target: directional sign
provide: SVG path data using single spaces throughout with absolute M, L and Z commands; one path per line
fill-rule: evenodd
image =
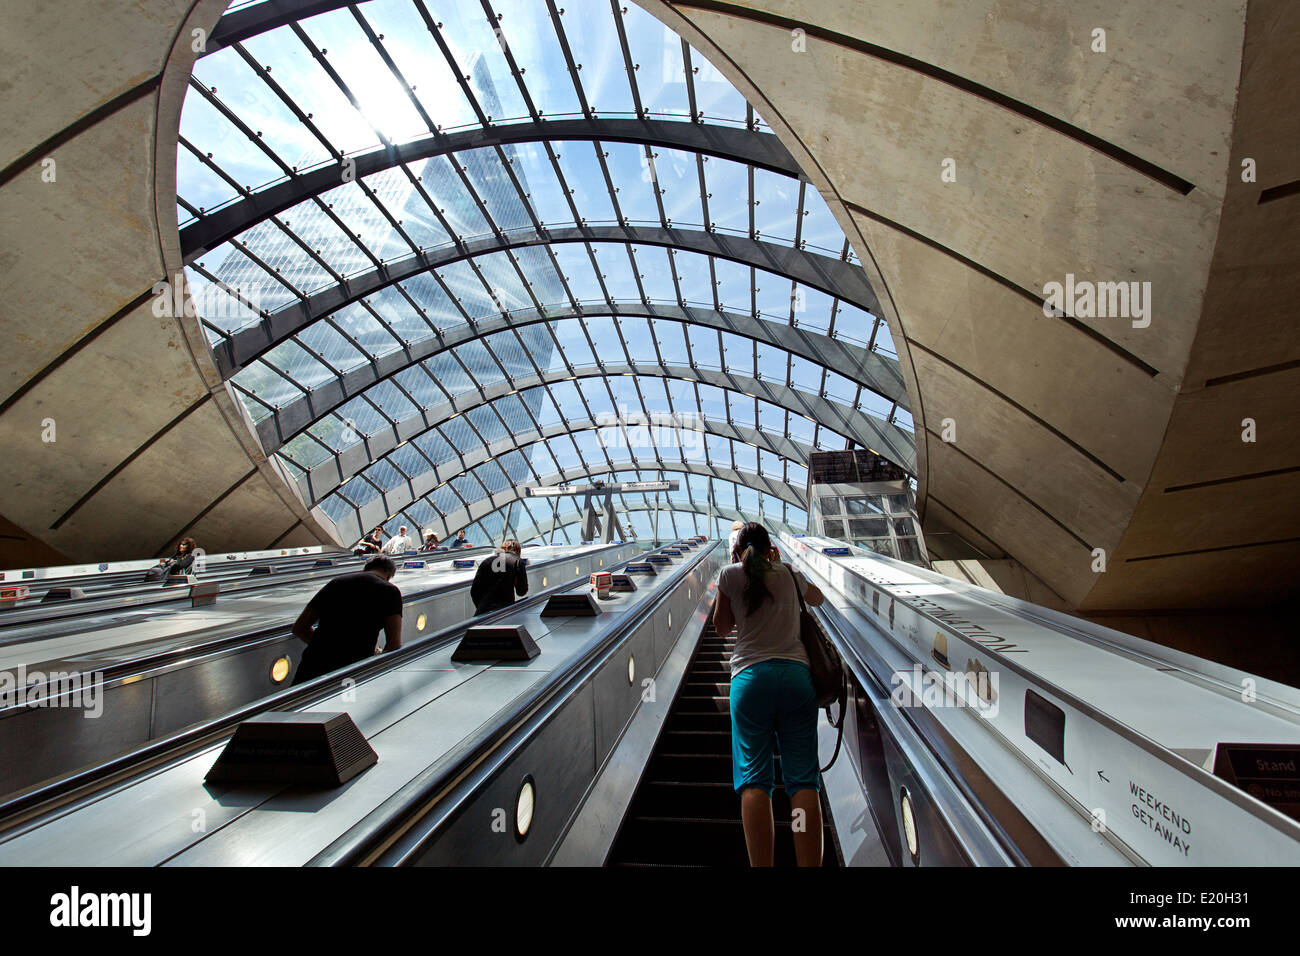
M 529 496 L 536 497 L 559 496 L 604 493 L 631 493 L 665 491 L 677 491 L 680 486 L 678 481 L 649 481 L 645 482 L 619 482 L 600 484 L 565 485 L 540 487 L 530 487 L 526 490 Z

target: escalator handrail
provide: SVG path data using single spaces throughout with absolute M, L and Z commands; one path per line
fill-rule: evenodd
M 183 603 L 190 600 L 190 584 L 154 584 L 123 594 L 97 594 L 78 599 L 44 605 L 37 603 L 14 609 L 10 614 L 45 609 L 49 612 L 43 615 L 28 615 L 20 619 L 0 616 L 0 630 L 94 615 Z M 224 596 L 237 595 L 273 587 L 307 582 L 336 576 L 354 567 L 359 570 L 364 563 L 362 559 L 349 555 L 346 563 L 324 568 L 299 568 L 279 574 L 261 575 L 254 579 L 245 574 L 226 577 L 209 576 L 201 578 L 201 582 L 215 581 L 219 583 L 237 585 L 219 592 Z M 463 549 L 459 554 L 438 554 L 435 559 L 476 556 L 493 551 L 490 547 Z M 16 647 L 32 637 L 0 642 L 5 646 Z M 416 552 L 398 557 L 403 561 L 415 559 Z
M 957 843 L 972 864 L 1062 865 L 1062 858 L 988 778 L 971 782 L 969 768 L 964 772 L 955 772 L 953 765 L 960 747 L 925 708 L 893 708 L 889 680 L 892 668 L 857 637 L 856 630 L 829 601 L 814 611 L 860 684 L 888 703 L 882 710 L 882 719 L 902 721 L 943 775 L 938 781 L 924 766 L 912 743 L 904 739 L 894 727 L 893 740 L 905 754 L 954 834 L 966 836 Z M 949 806 L 938 791 L 943 786 L 954 788 L 959 798 L 958 807 Z M 988 804 L 995 801 L 1018 819 L 1004 821 L 989 809 Z M 958 814 L 968 815 L 976 827 L 963 824 Z M 1012 828 L 1024 834 L 1019 840 L 1012 836 Z M 973 843 L 981 839 L 986 844 L 982 849 Z
M 263 628 L 230 635 L 200 644 L 168 649 L 113 663 L 95 671 L 105 683 L 139 677 L 153 670 L 220 653 L 235 647 L 250 646 L 260 641 L 283 638 L 290 633 L 282 622 Z M 467 587 L 467 582 L 441 584 L 403 593 L 403 605 Z M 286 576 L 272 583 L 283 585 L 304 583 L 315 578 L 291 577 Z M 557 562 L 571 560 L 558 558 L 537 564 L 536 568 L 546 568 Z M 29 706 L 24 703 L 0 708 L 0 717 L 7 710 Z M 57 659 L 30 666 L 48 669 L 48 665 L 61 663 Z M 27 687 L 43 687 L 49 684 L 31 683 Z M 335 575 L 319 575 L 323 578 Z

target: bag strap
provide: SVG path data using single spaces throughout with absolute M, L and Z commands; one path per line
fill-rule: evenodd
M 830 707 L 826 707 L 828 723 L 837 728 L 837 738 L 833 753 L 827 764 L 819 769 L 821 773 L 825 773 L 834 763 L 840 752 L 843 736 L 847 705 L 847 694 L 843 686 L 839 700 L 841 712 L 838 722 L 830 721 Z M 793 585 L 800 604 L 801 613 L 805 614 L 809 613 L 801 590 L 798 584 L 798 579 L 793 567 L 786 565 L 791 576 Z
M 843 737 L 845 715 L 843 711 L 847 703 L 842 699 L 841 704 L 842 712 L 838 724 L 834 724 L 837 728 L 837 738 L 833 753 L 830 759 L 826 765 L 820 768 L 819 773 L 826 773 L 835 762 L 840 751 Z
M 799 587 L 797 575 L 792 566 L 785 565 L 792 579 L 792 583 L 798 599 L 802 613 L 808 613 L 802 592 Z

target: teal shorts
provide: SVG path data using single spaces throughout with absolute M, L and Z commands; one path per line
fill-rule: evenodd
M 784 787 L 789 796 L 804 789 L 820 790 L 817 744 L 818 707 L 810 673 L 806 665 L 793 660 L 773 659 L 747 666 L 732 678 L 730 686 L 731 729 L 734 790 L 755 786 L 770 794 L 774 786 L 774 742 L 779 743 Z

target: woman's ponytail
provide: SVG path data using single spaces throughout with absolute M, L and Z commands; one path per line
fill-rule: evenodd
M 753 614 L 769 595 L 764 579 L 768 570 L 768 555 L 771 549 L 770 537 L 762 525 L 755 523 L 748 523 L 741 530 L 737 545 L 745 578 L 744 597 L 747 614 Z

